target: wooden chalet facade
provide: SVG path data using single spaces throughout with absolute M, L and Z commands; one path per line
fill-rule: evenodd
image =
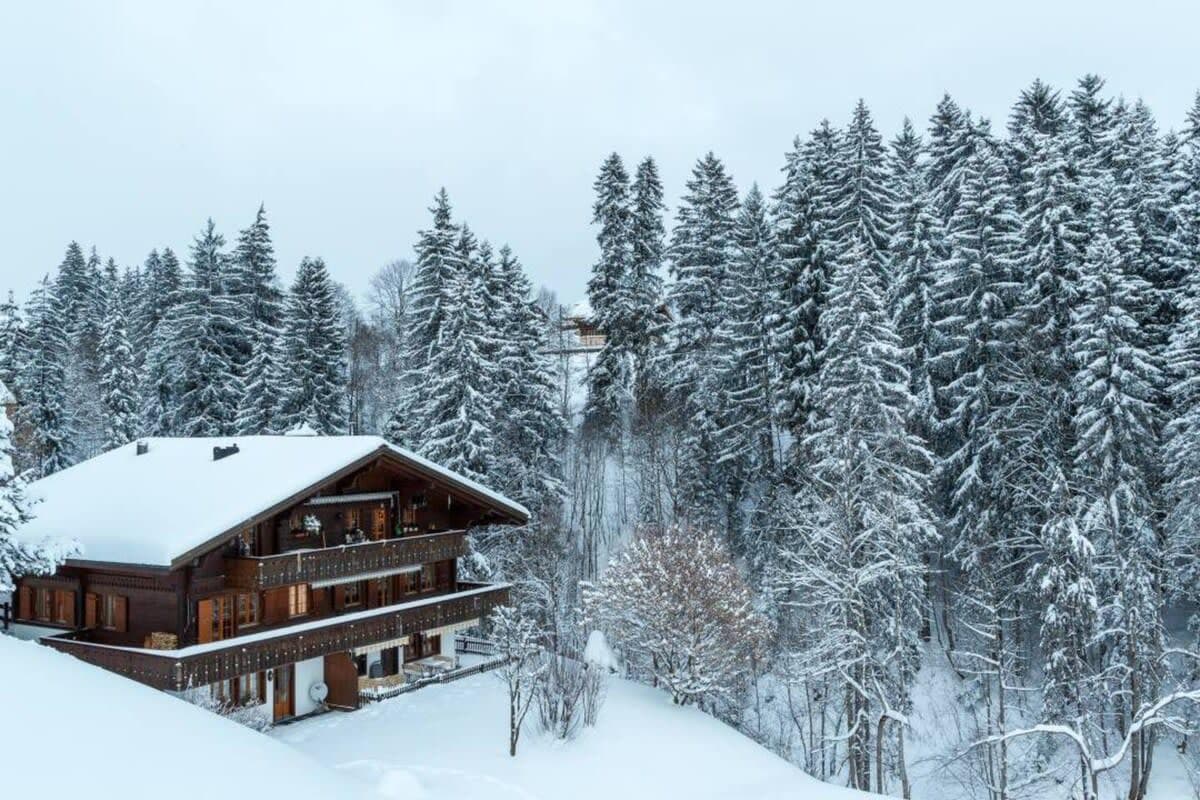
M 90 461 L 111 460 L 111 470 L 86 462 L 30 486 L 50 517 L 21 536 L 74 535 L 71 524 L 89 525 L 88 502 L 104 497 L 96 532 L 80 536 L 83 551 L 52 575 L 22 577 L 14 596 L 17 623 L 42 628 L 41 643 L 165 691 L 182 692 L 208 687 L 214 697 L 233 704 L 258 706 L 275 721 L 326 708 L 357 708 L 360 688 L 375 682 L 403 682 L 409 666 L 452 663 L 455 631 L 474 626 L 508 597 L 506 587 L 460 581 L 458 559 L 467 554 L 467 529 L 480 524 L 524 524 L 529 514 L 517 503 L 374 437 L 262 437 L 215 440 L 152 439 L 119 448 Z M 156 491 L 186 497 L 197 525 L 191 531 L 182 508 L 179 532 L 153 539 L 169 522 L 170 498 L 148 499 Z M 73 498 L 70 490 L 91 478 L 112 487 Z M 256 499 L 255 474 L 268 484 Z M 229 509 L 214 508 L 226 494 Z M 153 463 L 157 451 L 167 451 L 160 464 Z M 320 457 L 305 459 L 309 445 Z

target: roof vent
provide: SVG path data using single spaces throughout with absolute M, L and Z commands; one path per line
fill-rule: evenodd
M 213 461 L 218 461 L 229 456 L 231 456 L 239 452 L 239 448 L 236 443 L 228 446 L 213 446 Z
M 136 441 L 136 455 L 142 455 L 147 454 L 149 450 L 149 443 L 143 440 Z

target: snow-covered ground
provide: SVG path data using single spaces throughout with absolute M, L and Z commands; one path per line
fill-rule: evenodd
M 531 710 L 516 759 L 507 755 L 507 698 L 496 676 L 485 674 L 440 686 L 430 687 L 347 714 L 330 714 L 277 728 L 270 735 L 341 771 L 348 790 L 365 790 L 384 798 L 479 800 L 625 800 L 683 798 L 694 800 L 861 800 L 867 795 L 815 780 L 732 729 L 697 710 L 673 706 L 665 693 L 618 679 L 611 680 L 597 726 L 566 743 L 541 735 Z
M 4 772 L 2 796 L 13 798 L 55 798 L 209 800 L 216 798 L 286 798 L 292 800 L 356 800 L 372 796 L 341 775 L 270 738 L 169 695 L 105 671 L 37 644 L 0 634 L 0 771 Z

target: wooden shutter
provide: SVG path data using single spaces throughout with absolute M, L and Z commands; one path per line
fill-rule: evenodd
M 333 606 L 335 610 L 340 611 L 344 609 L 345 605 L 345 587 L 342 585 L 335 585 L 333 588 Z
M 76 593 L 73 591 L 63 591 L 65 607 L 65 624 L 74 627 L 76 623 Z
M 85 627 L 94 629 L 97 625 L 98 609 L 98 596 L 94 593 L 89 592 L 85 594 Z
M 213 601 L 209 599 L 198 601 L 197 610 L 198 638 L 199 643 L 203 644 L 213 641 Z
M 115 630 L 119 632 L 126 632 L 128 629 L 128 602 L 126 596 L 114 596 L 115 625 Z
M 23 619 L 30 619 L 32 616 L 32 590 L 27 586 L 21 586 L 18 595 L 18 604 L 17 617 Z

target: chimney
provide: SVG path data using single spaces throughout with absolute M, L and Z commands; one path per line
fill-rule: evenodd
M 222 459 L 235 454 L 239 452 L 239 448 L 236 443 L 228 446 L 213 446 L 213 461 L 218 461 Z
M 136 455 L 143 455 L 149 452 L 149 443 L 143 440 L 139 440 L 136 444 Z

